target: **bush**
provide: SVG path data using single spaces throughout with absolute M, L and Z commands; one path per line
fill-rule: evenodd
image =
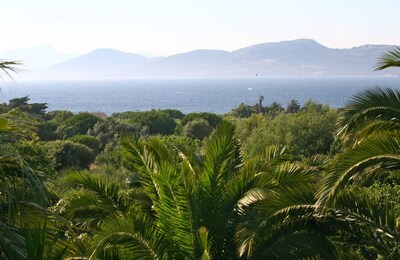
M 249 118 L 242 121 L 237 128 L 238 136 L 243 144 L 243 148 L 247 155 L 252 156 L 257 154 L 264 150 L 266 146 L 275 145 L 286 145 L 294 155 L 311 156 L 317 154 L 328 154 L 331 150 L 331 146 L 334 141 L 334 132 L 336 128 L 335 124 L 337 116 L 337 111 L 326 106 L 320 105 L 309 100 L 300 112 L 285 114 L 281 113 L 274 118 L 270 117 L 264 117 L 260 115 L 254 115 Z
M 61 135 L 56 132 L 58 127 L 60 126 L 58 122 L 52 121 L 43 121 L 39 126 L 38 131 L 38 135 L 41 141 L 50 141 L 54 140 L 61 139 Z
M 35 140 L 21 140 L 15 144 L 15 148 L 18 153 L 31 168 L 37 171 L 49 173 L 53 171 L 51 160 L 48 158 L 47 153 L 45 146 L 45 142 L 43 142 L 33 139 Z
M 44 118 L 46 119 L 44 120 L 52 120 L 58 122 L 63 122 L 74 115 L 71 111 L 63 110 L 54 110 L 56 111 L 51 111 L 46 114 Z
M 87 134 L 89 129 L 93 128 L 94 125 L 99 121 L 101 121 L 101 119 L 95 116 L 88 113 L 80 113 L 69 117 L 68 117 L 64 124 L 59 127 L 58 128 L 56 132 L 65 138 L 71 137 L 75 135 L 86 134 Z
M 147 130 L 148 134 L 153 135 L 161 134 L 162 135 L 170 135 L 174 133 L 175 128 L 177 124 L 174 119 L 167 113 L 160 110 L 150 110 L 152 111 L 138 112 L 128 112 L 113 114 L 113 117 L 120 120 L 127 121 L 129 124 L 141 127 L 141 132 Z
M 210 135 L 214 128 L 205 120 L 203 119 L 198 119 L 191 121 L 184 126 L 183 132 L 185 136 L 192 138 L 196 138 L 200 140 L 202 140 L 206 137 Z
M 69 140 L 57 140 L 55 141 L 51 141 L 46 143 L 47 156 L 51 161 L 55 169 L 59 170 L 64 169 L 80 169 L 87 168 L 90 163 L 94 160 L 94 151 L 85 145 L 78 143 L 73 142 Z
M 202 113 L 190 113 L 183 117 L 181 121 L 181 124 L 184 126 L 191 121 L 201 119 L 205 120 L 210 125 L 214 128 L 216 128 L 222 121 L 222 120 L 221 116 L 217 115 L 217 114 L 205 112 L 200 112 Z
M 88 135 L 76 135 L 68 139 L 76 143 L 79 143 L 85 145 L 91 149 L 92 149 L 96 154 L 99 148 L 100 144 L 100 142 L 95 137 Z

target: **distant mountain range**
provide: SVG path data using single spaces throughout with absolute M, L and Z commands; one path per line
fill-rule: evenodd
M 345 49 L 335 49 L 326 47 L 311 39 L 301 39 L 297 40 L 258 44 L 230 52 L 221 50 L 197 50 L 165 57 L 146 57 L 136 54 L 110 49 L 97 49 L 89 53 L 64 61 L 41 70 L 32 71 L 25 76 L 36 78 L 69 79 L 156 78 L 203 77 L 239 77 L 292 76 L 363 76 L 400 75 L 400 70 L 391 69 L 382 71 L 372 71 L 379 57 L 386 51 L 396 47 L 389 45 L 366 45 Z
M 0 59 L 9 60 L 17 60 L 23 62 L 23 69 L 30 70 L 43 69 L 56 64 L 72 59 L 79 55 L 67 54 L 61 53 L 55 50 L 51 46 L 47 44 L 43 44 L 29 48 L 20 49 L 12 51 L 4 52 L 0 53 Z

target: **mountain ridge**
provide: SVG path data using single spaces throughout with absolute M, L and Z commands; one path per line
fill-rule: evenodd
M 343 49 L 327 47 L 311 39 L 298 39 L 289 41 L 262 43 L 249 46 L 232 51 L 203 49 L 195 50 L 163 57 L 149 58 L 136 54 L 113 49 L 101 48 L 61 63 L 48 67 L 38 73 L 51 78 L 166 78 L 191 77 L 250 77 L 255 75 L 262 76 L 365 76 L 398 75 L 397 70 L 389 70 L 378 72 L 372 70 L 381 54 L 395 47 L 391 45 L 375 45 L 369 44 Z

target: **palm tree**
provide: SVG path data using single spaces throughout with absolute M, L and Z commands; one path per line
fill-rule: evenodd
M 5 143 L 0 143 L 0 259 L 62 259 L 67 249 L 66 245 L 62 245 L 58 238 L 56 225 L 54 225 L 56 220 L 46 209 L 49 205 L 49 199 L 47 191 L 39 175 L 17 154 L 10 153 L 5 147 Z M 6 136 L 15 134 L 18 129 L 17 125 L 12 122 L 12 119 L 0 115 L 0 138 L 4 140 Z M 14 67 L 21 64 L 15 61 L 4 61 L 0 60 L 0 71 L 4 73 L 8 77 L 12 78 L 11 73 L 19 70 Z
M 97 224 L 99 229 L 92 229 L 93 236 L 91 257 L 106 259 L 130 258 L 195 259 L 227 259 L 281 256 L 293 257 L 300 253 L 306 257 L 333 255 L 336 248 L 324 235 L 311 225 L 286 225 L 288 217 L 285 212 L 292 212 L 293 216 L 299 217 L 304 210 L 300 205 L 307 204 L 306 209 L 311 216 L 315 211 L 313 207 L 313 184 L 316 176 L 303 165 L 290 163 L 291 156 L 287 155 L 283 147 L 269 147 L 261 157 L 246 160 L 242 157 L 240 145 L 234 134 L 234 126 L 224 122 L 205 145 L 203 161 L 199 162 L 191 155 L 167 146 L 157 137 L 146 141 L 127 139 L 122 141 L 125 151 L 126 166 L 139 175 L 139 182 L 130 190 L 117 189 L 110 181 L 87 174 L 74 174 L 73 181 L 90 191 L 92 198 L 77 199 L 71 208 L 74 220 L 78 220 L 78 213 L 84 213 L 86 208 L 91 213 L 85 214 L 87 220 Z M 85 223 L 85 215 L 80 215 L 79 223 Z M 317 247 L 321 245 L 321 250 L 307 250 Z M 306 218 L 299 218 L 298 222 L 304 223 Z M 329 247 L 330 251 L 324 250 Z
M 316 196 L 317 200 L 316 206 L 325 214 L 330 211 L 335 212 L 341 212 L 334 218 L 339 221 L 345 214 L 347 219 L 353 223 L 350 227 L 347 222 L 342 228 L 353 241 L 357 244 L 372 248 L 375 252 L 383 257 L 392 259 L 399 258 L 400 250 L 398 221 L 400 217 L 398 212 L 393 210 L 393 205 L 386 203 L 375 203 L 359 194 L 349 193 L 349 185 L 364 177 L 380 175 L 387 172 L 398 172 L 400 165 L 400 91 L 386 88 L 377 88 L 367 90 L 355 95 L 344 109 L 338 124 L 338 133 L 353 144 L 342 153 L 336 156 L 329 166 L 325 177 L 318 183 Z M 387 53 L 382 57 L 376 69 L 384 69 L 390 67 L 399 67 L 399 49 Z
M 262 103 L 264 99 L 264 96 L 260 95 L 259 98 L 259 103 L 258 101 L 259 105 L 258 103 L 259 107 L 258 105 L 259 111 L 259 113 L 262 113 Z
M 286 113 L 297 113 L 300 109 L 300 105 L 298 101 L 293 99 L 294 100 L 291 100 L 287 106 L 286 111 Z

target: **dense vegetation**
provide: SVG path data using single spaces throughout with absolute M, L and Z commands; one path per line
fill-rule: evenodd
M 357 94 L 344 109 L 338 110 L 311 100 L 302 105 L 294 99 L 285 108 L 276 103 L 264 107 L 262 95 L 255 105 L 241 104 L 226 115 L 207 113 L 184 114 L 174 109 L 116 113 L 104 119 L 97 114 L 83 113 L 75 114 L 68 111 L 46 111 L 46 104 L 30 103 L 28 97 L 17 98 L 0 105 L 0 258 L 5 259 L 261 259 L 279 258 L 288 259 L 400 259 L 400 231 L 399 226 L 400 179 L 398 175 L 400 166 L 400 92 L 396 90 L 375 88 Z M 379 68 L 384 68 L 385 62 L 396 66 L 396 51 L 385 56 Z M 7 72 L 16 64 L 3 62 L 2 68 Z

